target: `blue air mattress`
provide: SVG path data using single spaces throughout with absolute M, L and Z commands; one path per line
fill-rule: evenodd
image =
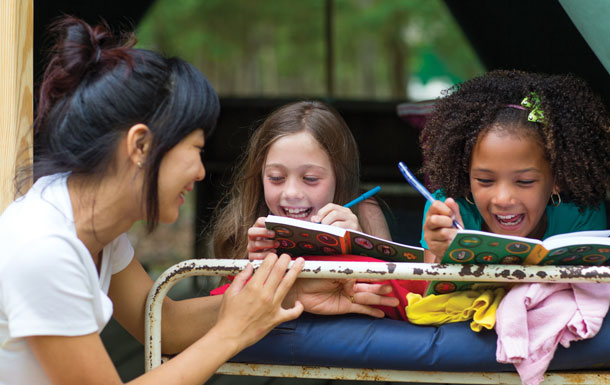
M 333 316 L 318 316 L 305 313 L 300 318 L 280 325 L 259 342 L 238 354 L 230 361 L 265 364 L 319 366 L 407 370 L 464 371 L 514 371 L 513 365 L 497 363 L 495 359 L 496 335 L 494 331 L 483 330 L 480 334 L 471 331 L 468 322 L 452 323 L 438 327 L 413 325 L 406 322 L 389 319 L 379 319 L 357 315 Z M 601 369 L 610 367 L 610 321 L 606 320 L 598 335 L 592 339 L 574 342 L 568 350 L 559 345 L 549 370 Z

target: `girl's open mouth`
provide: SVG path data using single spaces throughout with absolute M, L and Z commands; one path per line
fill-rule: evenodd
M 501 226 L 506 227 L 514 227 L 519 225 L 523 220 L 525 216 L 524 214 L 518 214 L 500 215 L 494 214 L 495 219 L 496 219 Z
M 297 219 L 302 219 L 307 218 L 310 214 L 312 210 L 312 208 L 311 207 L 307 208 L 294 208 L 282 207 L 282 210 L 285 216 Z

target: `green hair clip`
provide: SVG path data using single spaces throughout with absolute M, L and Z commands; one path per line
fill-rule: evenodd
M 545 123 L 544 114 L 543 109 L 542 111 L 541 105 L 540 98 L 537 93 L 531 92 L 529 96 L 524 98 L 521 103 L 521 106 L 525 107 L 531 111 L 528 115 L 528 121 L 533 122 L 537 122 L 543 124 Z

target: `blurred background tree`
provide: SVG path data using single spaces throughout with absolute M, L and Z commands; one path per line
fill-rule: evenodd
M 255 1 L 241 0 L 157 0 L 138 27 L 139 45 L 184 58 L 194 64 L 211 80 L 221 97 L 326 97 L 368 100 L 417 100 L 434 98 L 440 89 L 483 72 L 482 66 L 443 2 L 439 0 L 312 0 L 295 1 L 275 0 Z M 330 92 L 326 76 L 328 36 L 325 21 L 326 12 L 329 4 L 331 8 L 332 65 L 332 88 Z

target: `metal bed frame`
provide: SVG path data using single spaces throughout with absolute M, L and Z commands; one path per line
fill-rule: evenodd
M 599 282 L 610 283 L 610 267 L 493 265 L 448 265 L 416 263 L 352 262 L 307 261 L 299 278 L 326 278 L 341 279 L 350 278 L 386 280 L 391 279 L 416 280 L 435 280 L 439 279 L 488 282 Z M 292 365 L 277 365 L 229 362 L 220 367 L 217 374 L 259 376 L 404 382 L 467 384 L 522 384 L 517 372 L 452 372 L 393 370 L 369 368 L 316 367 Z M 145 337 L 145 371 L 162 364 L 161 345 L 161 310 L 164 297 L 177 282 L 187 277 L 200 276 L 218 276 L 235 275 L 247 265 L 247 260 L 196 259 L 184 261 L 169 268 L 159 276 L 151 290 L 146 304 Z M 610 370 L 584 370 L 546 372 L 544 384 L 610 384 Z M 255 269 L 261 262 L 253 262 Z

